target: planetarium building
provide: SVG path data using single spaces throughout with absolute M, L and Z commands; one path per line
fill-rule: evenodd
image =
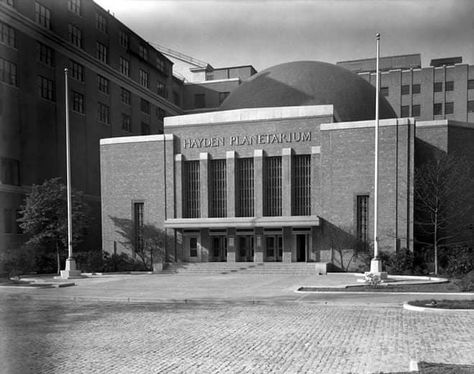
M 375 89 L 355 74 L 337 66 L 325 63 L 304 61 L 282 64 L 260 72 L 231 93 L 218 111 L 165 118 L 164 135 L 101 139 L 101 172 L 103 249 L 109 252 L 135 251 L 143 245 L 143 234 L 148 229 L 167 236 L 157 244 L 165 248 L 167 261 L 198 262 L 222 261 L 233 262 L 330 262 L 328 253 L 340 237 L 353 237 L 355 242 L 370 244 L 373 239 Z M 398 119 L 388 102 L 381 96 L 379 131 L 379 212 L 378 216 L 379 248 L 390 252 L 403 247 L 413 249 L 414 185 L 415 164 L 436 149 L 444 152 L 473 144 L 473 131 L 464 124 L 443 120 L 417 123 L 413 118 Z M 128 246 L 123 234 L 124 226 L 129 227 Z

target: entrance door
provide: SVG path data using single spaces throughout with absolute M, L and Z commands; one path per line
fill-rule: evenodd
M 297 262 L 305 262 L 306 260 L 306 245 L 307 241 L 306 239 L 306 235 L 298 234 L 296 237 Z
M 272 235 L 265 237 L 265 261 L 274 262 L 282 262 L 282 235 Z
M 239 247 L 238 251 L 239 255 L 238 257 L 238 261 L 245 262 L 253 262 L 254 260 L 254 237 L 249 235 L 245 235 L 247 236 L 239 236 L 238 243 Z
M 223 236 L 213 236 L 211 237 L 212 249 L 212 260 L 218 262 L 226 262 L 227 260 L 227 237 Z
M 198 244 L 199 240 L 199 236 L 190 235 L 186 235 L 185 237 L 184 235 L 184 258 L 188 260 L 186 261 L 192 262 L 196 262 L 200 261 L 199 245 Z

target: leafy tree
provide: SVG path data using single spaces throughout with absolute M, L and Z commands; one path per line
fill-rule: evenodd
M 174 238 L 168 235 L 166 230 L 158 228 L 151 224 L 144 224 L 141 228 L 136 228 L 132 220 L 114 217 L 111 218 L 117 228 L 117 232 L 122 238 L 121 244 L 130 250 L 133 255 L 137 257 L 145 269 L 153 269 L 153 264 L 162 263 L 165 259 L 166 247 L 171 248 Z
M 444 154 L 433 160 L 428 161 L 415 171 L 415 187 L 414 191 L 415 205 L 416 243 L 433 250 L 434 259 L 434 272 L 438 275 L 438 258 L 440 249 L 460 246 L 468 244 L 472 236 L 469 231 L 469 223 L 473 213 L 472 202 L 474 187 L 470 164 L 466 159 Z
M 21 208 L 19 222 L 22 230 L 28 237 L 26 244 L 32 246 L 38 250 L 44 250 L 46 254 L 55 251 L 57 260 L 57 271 L 59 274 L 61 267 L 60 259 L 67 249 L 67 190 L 65 185 L 61 183 L 61 178 L 54 178 L 44 182 L 42 185 L 33 185 L 31 191 L 27 196 L 24 204 Z M 72 189 L 72 226 L 73 246 L 81 241 L 87 224 L 87 215 L 86 217 L 87 206 L 84 201 L 82 193 Z

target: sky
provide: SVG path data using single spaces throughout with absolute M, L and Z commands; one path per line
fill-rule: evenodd
M 436 58 L 462 56 L 464 63 L 474 65 L 474 0 L 269 0 L 94 0 L 148 42 L 162 45 L 208 63 L 215 68 L 229 66 L 252 65 L 259 71 L 279 63 L 303 60 L 313 60 L 334 63 L 338 61 L 375 57 L 376 53 L 375 35 L 378 31 L 381 35 L 381 56 L 421 53 L 423 66 L 429 66 L 430 60 Z

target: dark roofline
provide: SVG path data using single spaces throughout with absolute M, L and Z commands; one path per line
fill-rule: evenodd
M 386 56 L 380 57 L 381 61 L 383 59 L 396 58 L 411 57 L 418 56 L 422 57 L 420 53 L 415 53 L 413 54 L 408 54 L 398 55 Z M 374 57 L 370 58 L 358 59 L 353 60 L 349 60 L 339 61 L 335 63 L 338 64 L 347 63 L 372 61 L 376 59 L 376 57 Z

